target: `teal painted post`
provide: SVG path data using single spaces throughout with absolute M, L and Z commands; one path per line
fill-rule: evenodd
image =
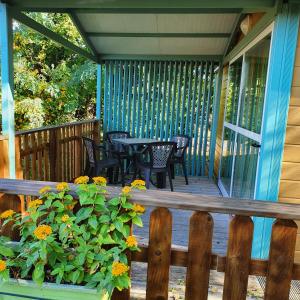
M 148 87 L 147 94 L 147 101 L 146 106 L 147 104 L 146 122 L 146 128 L 145 128 L 143 137 L 149 137 L 150 117 L 151 107 L 151 92 L 153 77 L 153 65 L 151 61 L 150 60 L 149 71 Z M 153 114 L 153 109 L 152 112 Z
M 185 114 L 186 96 L 186 91 L 187 73 L 189 63 L 186 60 L 184 67 L 183 85 L 182 88 L 183 88 L 181 101 L 181 109 L 180 126 L 180 134 L 183 134 L 184 114 Z
M 112 60 L 109 64 L 109 95 L 108 100 L 109 106 L 108 104 L 108 109 L 107 116 L 108 114 L 107 127 L 107 131 L 109 131 L 111 130 L 112 112 L 113 106 L 112 108 L 113 102 L 113 67 L 113 63 Z
M 210 144 L 209 159 L 209 168 L 208 175 L 210 179 L 213 177 L 214 164 L 215 154 L 216 141 L 217 133 L 218 120 L 220 105 L 220 100 L 222 81 L 222 69 L 220 65 L 217 77 L 215 81 L 216 82 L 215 87 L 214 97 L 213 104 L 213 109 L 212 113 L 213 117 L 212 119 L 211 136 Z
M 132 91 L 132 72 L 133 68 L 132 65 L 132 61 L 130 61 L 129 66 L 129 72 L 128 89 L 128 95 L 127 112 L 127 122 L 126 131 L 130 132 L 130 125 L 131 113 L 131 109 Z
M 166 114 L 165 125 L 164 136 L 164 140 L 168 140 L 170 136 L 169 131 L 170 116 L 170 112 L 171 102 L 170 104 L 171 98 L 171 93 L 172 81 L 172 77 L 173 65 L 171 61 L 169 65 L 168 76 L 168 80 L 167 97 L 167 105 Z
M 13 97 L 14 93 L 13 70 L 13 42 L 12 19 L 9 13 L 7 5 L 0 3 L 0 38 L 1 54 L 1 58 L 2 96 L 2 135 L 8 138 L 8 148 L 9 170 L 9 174 L 10 178 L 14 179 L 16 175 L 15 158 L 15 136 L 14 113 L 14 99 Z
M 161 74 L 162 64 L 163 63 L 159 62 L 159 66 L 158 81 L 158 96 L 157 101 L 156 118 L 156 123 L 155 134 L 155 138 L 157 139 L 159 135 L 159 121 L 160 115 L 161 97 L 161 85 L 162 81 Z
M 166 102 L 167 84 L 167 75 L 168 63 L 166 62 L 164 62 L 163 81 L 163 94 L 162 103 L 160 128 L 160 140 L 163 140 L 164 136 L 164 132 L 165 114 Z
M 295 4 L 285 4 L 282 11 L 278 14 L 275 20 L 275 25 L 273 33 L 271 47 L 269 63 L 269 72 L 266 90 L 264 115 L 262 127 L 262 142 L 260 152 L 260 156 L 257 173 L 257 182 L 255 198 L 259 200 L 277 201 L 279 192 L 279 185 L 281 170 L 282 157 L 283 153 L 289 103 L 297 42 L 299 22 L 299 5 Z M 255 226 L 252 256 L 264 258 L 268 256 L 272 221 L 271 219 L 255 218 Z M 262 247 L 257 246 L 262 244 Z
M 211 62 L 211 65 L 209 73 L 209 77 L 210 77 L 208 94 L 207 105 L 205 111 L 205 121 L 203 129 L 204 133 L 204 137 L 202 157 L 201 172 L 201 176 L 204 176 L 205 174 L 206 159 L 207 149 L 208 137 L 209 121 L 210 111 L 211 101 L 213 82 L 214 73 L 213 67 L 214 69 L 214 62 Z M 204 129 L 205 127 L 205 131 Z
M 123 63 L 124 70 L 123 87 L 123 96 L 122 101 L 123 105 L 122 114 L 122 123 L 121 127 L 122 131 L 125 130 L 125 119 L 127 112 L 126 106 L 127 102 L 127 90 L 128 72 L 128 65 L 127 61 Z
M 144 128 L 145 122 L 145 118 L 146 102 L 147 94 L 148 70 L 148 62 L 145 62 L 144 72 L 143 77 L 143 81 L 140 82 L 143 82 L 143 89 L 142 106 L 142 112 L 139 111 L 139 113 L 142 113 L 142 125 L 138 128 L 140 129 L 138 132 L 139 136 L 142 137 L 143 137 Z
M 102 71 L 101 64 L 98 64 L 97 67 L 97 86 L 96 103 L 96 117 L 99 121 L 101 118 L 101 107 L 102 89 Z
M 131 127 L 130 131 L 132 136 L 136 135 L 135 134 L 135 127 L 136 109 L 136 100 L 137 92 L 136 94 L 137 86 L 137 75 L 140 64 L 138 66 L 137 61 L 135 61 L 134 64 L 134 72 L 133 87 L 132 85 L 133 91 L 133 98 L 132 109 L 132 113 L 130 123 L 131 123 Z
M 198 138 L 199 134 L 198 136 L 199 129 L 198 131 L 200 120 L 200 116 L 201 108 L 204 104 L 204 99 L 205 95 L 202 95 L 203 85 L 204 64 L 205 63 L 201 63 L 201 69 L 199 78 L 198 93 L 197 110 L 196 117 L 196 121 L 195 128 L 197 129 L 195 133 L 194 134 L 194 141 L 193 145 L 194 149 L 194 153 L 192 163 L 192 171 L 193 171 L 192 175 L 198 175 L 197 172 L 197 162 L 198 162 L 200 158 L 198 156 L 199 151 L 198 148 L 199 143 Z
M 122 98 L 123 74 L 123 62 L 121 61 L 119 61 L 118 78 L 118 96 L 117 94 L 118 102 L 118 111 L 117 120 L 116 129 L 119 130 L 121 129 L 121 125 L 122 115 L 121 117 L 122 111 Z
M 190 122 L 188 135 L 192 138 L 191 139 L 189 147 L 188 157 L 190 172 L 191 174 L 193 171 L 192 166 L 191 161 L 192 163 L 192 157 L 195 152 L 193 147 L 192 146 L 192 139 L 194 132 L 194 130 L 197 130 L 194 125 L 195 119 L 195 110 L 196 96 L 197 90 L 198 76 L 199 66 L 198 62 L 196 62 L 194 68 L 194 77 L 192 101 L 190 116 Z
M 144 72 L 143 71 L 142 63 L 140 62 L 139 66 L 139 71 L 138 88 L 138 92 L 137 103 L 138 101 L 137 108 L 137 121 L 135 137 L 141 137 L 142 131 L 141 120 L 141 116 L 142 114 L 142 121 L 144 117 L 143 115 L 143 112 L 141 113 L 141 104 L 143 107 L 144 103 L 145 96 L 143 93 L 143 99 L 141 98 L 142 82 L 144 82 L 144 88 L 145 90 L 146 81 L 146 77 Z M 146 68 L 146 64 L 144 64 L 144 71 Z
M 114 94 L 113 101 L 113 109 L 111 117 L 112 117 L 113 122 L 112 129 L 115 130 L 117 129 L 117 125 L 118 113 L 117 109 L 118 101 L 118 86 L 119 84 L 118 79 L 119 79 L 118 75 L 119 71 L 118 66 L 118 61 L 116 61 L 114 62 L 113 75 L 114 80 L 113 91 L 113 96 Z
M 176 101 L 176 116 L 174 129 L 174 133 L 176 136 L 179 132 L 179 126 L 180 110 L 180 102 L 181 96 L 182 82 L 183 62 L 180 62 L 179 68 L 179 72 L 178 87 Z
M 153 86 L 153 90 L 152 107 L 151 124 L 150 134 L 150 138 L 153 138 L 154 134 L 154 128 L 155 114 L 156 116 L 155 110 L 155 106 L 157 99 L 156 100 L 157 90 L 157 63 L 155 60 L 154 65 Z
M 109 66 L 107 60 L 105 63 L 105 72 L 104 95 L 104 109 L 103 116 L 104 114 L 103 123 L 103 131 L 106 132 L 107 130 L 107 126 L 108 110 L 109 92 Z
M 170 136 L 171 138 L 174 134 L 174 126 L 176 113 L 175 112 L 175 108 L 178 108 L 175 106 L 176 94 L 176 90 L 178 81 L 177 80 L 177 72 L 178 66 L 176 61 L 175 61 L 173 78 L 172 95 L 172 110 L 170 116 L 171 120 L 170 127 Z

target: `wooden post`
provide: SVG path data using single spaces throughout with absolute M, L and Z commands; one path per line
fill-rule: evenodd
M 49 155 L 50 173 L 50 180 L 53 181 L 58 181 L 57 178 L 57 172 L 56 167 L 57 161 L 56 163 L 57 158 L 56 153 L 57 155 L 57 138 L 56 129 L 50 129 L 49 134 Z
M 295 222 L 291 220 L 277 220 L 273 225 L 272 229 L 272 233 L 270 249 L 268 269 L 267 274 L 267 278 L 265 292 L 265 300 L 289 300 L 289 294 L 292 277 L 294 258 L 296 241 L 297 233 L 297 226 Z
M 158 299 L 163 300 L 168 300 L 169 269 L 171 260 L 171 250 L 172 228 L 172 216 L 169 210 L 165 208 L 157 208 L 152 212 L 150 217 L 149 234 L 148 263 L 147 279 L 146 298 L 148 300 L 154 300 Z
M 185 299 L 194 300 L 206 300 L 208 296 L 210 267 L 211 263 L 213 228 L 213 220 L 210 214 L 205 212 L 195 212 L 190 219 L 189 239 L 188 254 L 188 260 L 186 280 L 186 288 Z
M 93 123 L 93 138 L 98 145 L 100 142 L 100 122 L 98 119 L 97 121 Z
M 16 179 L 23 179 L 23 171 L 21 159 L 21 138 L 18 136 L 16 136 L 15 139 L 15 153 L 16 171 Z
M 9 166 L 8 149 L 8 140 L 6 137 L 2 136 L 0 136 L 0 177 L 3 178 L 9 178 Z
M 251 218 L 246 216 L 235 216 L 230 224 L 229 236 L 227 254 L 227 258 L 225 270 L 225 275 L 223 295 L 223 300 L 241 300 L 246 299 L 247 293 L 248 277 L 249 275 L 251 256 L 253 233 L 254 226 Z

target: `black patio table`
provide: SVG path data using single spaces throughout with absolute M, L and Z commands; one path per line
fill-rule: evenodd
M 146 146 L 150 144 L 158 141 L 157 139 L 145 138 L 119 138 L 117 139 L 113 139 L 113 142 L 118 143 L 119 143 L 125 146 L 130 146 L 133 150 L 134 148 L 134 146 Z M 166 186 L 166 173 L 156 173 L 157 179 L 157 188 L 165 188 Z

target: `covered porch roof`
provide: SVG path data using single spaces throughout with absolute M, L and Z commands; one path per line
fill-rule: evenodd
M 261 12 L 268 16 L 273 15 L 279 2 L 275 0 L 235 0 L 225 1 L 221 0 L 201 1 L 190 0 L 186 1 L 157 1 L 118 0 L 112 1 L 106 0 L 102 1 L 88 0 L 83 1 L 75 0 L 49 1 L 27 0 L 1 0 L 12 8 L 12 17 L 65 46 L 80 53 L 97 62 L 106 59 L 124 58 L 159 59 L 194 59 L 202 57 L 220 59 L 226 55 L 231 46 L 235 31 L 244 15 L 248 13 Z M 55 12 L 68 13 L 90 49 L 89 53 L 70 43 L 20 12 L 34 12 Z

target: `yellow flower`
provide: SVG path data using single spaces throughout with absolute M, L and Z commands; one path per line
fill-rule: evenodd
M 105 186 L 107 182 L 106 178 L 100 176 L 98 177 L 93 177 L 93 179 L 94 183 L 100 185 Z
M 61 219 L 63 223 L 64 222 L 67 222 L 68 221 L 70 217 L 66 214 L 64 215 L 63 215 Z
M 127 186 L 126 186 L 122 189 L 122 193 L 125 194 L 129 194 L 131 191 L 131 187 Z
M 115 276 L 120 276 L 127 272 L 129 270 L 129 266 L 126 265 L 120 262 L 114 262 L 112 266 L 112 275 Z
M 6 219 L 12 217 L 12 216 L 15 212 L 16 211 L 9 209 L 11 210 L 7 210 L 0 214 L 0 218 L 2 219 Z
M 85 184 L 89 182 L 89 177 L 87 176 L 81 176 L 77 178 L 76 178 L 74 182 L 76 184 Z
M 4 260 L 0 260 L 0 272 L 4 271 L 6 268 L 6 262 Z
M 68 189 L 69 188 L 68 183 L 64 182 L 60 182 L 62 183 L 58 183 L 56 186 L 56 189 L 59 191 L 63 191 Z
M 41 199 L 37 199 L 37 200 L 30 201 L 28 205 L 28 208 L 36 208 L 44 203 L 43 202 Z
M 128 238 L 126 240 L 126 245 L 129 247 L 136 247 L 137 245 L 137 241 L 135 237 L 133 236 L 128 236 Z
M 145 211 L 145 207 L 141 205 L 137 204 L 134 204 L 133 207 L 133 211 L 135 211 L 137 213 L 144 213 Z
M 40 225 L 34 230 L 34 234 L 37 239 L 41 240 L 45 240 L 52 232 L 52 228 L 48 225 Z
M 42 188 L 39 190 L 40 195 L 41 194 L 44 194 L 50 191 L 51 189 L 51 187 L 50 186 L 46 186 Z
M 145 181 L 141 180 L 134 180 L 131 184 L 132 187 L 136 188 L 145 187 Z

